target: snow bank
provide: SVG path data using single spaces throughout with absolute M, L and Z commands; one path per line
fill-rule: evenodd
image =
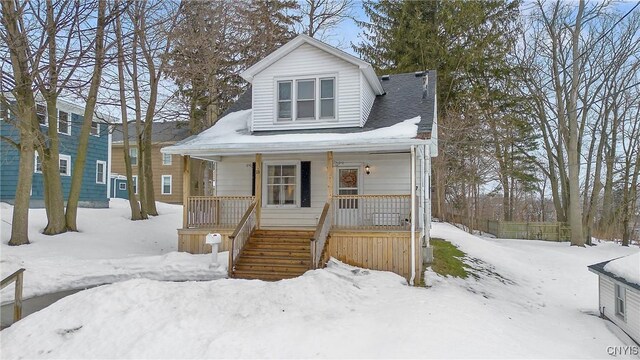
M 158 203 L 159 216 L 142 221 L 130 221 L 130 212 L 127 201 L 120 199 L 111 199 L 109 209 L 78 209 L 78 223 L 80 231 L 51 236 L 40 234 L 47 223 L 45 209 L 30 209 L 29 227 L 31 244 L 20 246 L 8 246 L 12 217 L 12 207 L 5 203 L 0 204 L 1 218 L 0 272 L 3 277 L 22 267 L 26 269 L 24 276 L 24 294 L 26 298 L 64 290 L 81 288 L 140 277 L 159 280 L 211 280 L 226 276 L 226 257 L 220 253 L 221 267 L 210 267 L 211 255 L 194 255 L 177 252 L 177 230 L 182 224 L 182 206 Z M 13 285 L 2 290 L 2 303 L 13 301 Z
M 640 252 L 638 253 L 613 260 L 604 266 L 604 270 L 612 273 L 617 276 L 626 280 L 629 282 L 634 283 L 640 285 Z
M 137 279 L 83 291 L 63 299 L 46 309 L 31 315 L 0 333 L 3 358 L 368 358 L 606 358 L 608 346 L 623 345 L 597 316 L 588 315 L 585 311 L 597 312 L 597 290 L 590 287 L 598 281 L 583 265 L 614 254 L 622 255 L 638 250 L 606 245 L 585 249 L 538 241 L 489 240 L 474 236 L 446 224 L 434 224 L 433 233 L 458 245 L 469 255 L 468 262 L 475 276 L 465 280 L 439 277 L 431 271 L 427 274 L 437 279 L 429 289 L 406 286 L 406 279 L 392 273 L 358 269 L 333 260 L 326 269 L 310 271 L 298 278 L 276 282 L 228 279 L 200 282 L 171 283 Z M 585 310 L 583 297 L 589 304 Z
M 213 147 L 220 148 L 227 144 L 253 144 L 276 143 L 299 143 L 321 141 L 338 141 L 342 142 L 353 141 L 363 141 L 385 139 L 411 139 L 416 137 L 418 129 L 417 125 L 420 121 L 420 117 L 409 119 L 388 127 L 363 132 L 351 133 L 288 134 L 278 135 L 251 135 L 248 129 L 251 119 L 252 109 L 230 113 L 222 118 L 212 127 L 191 139 L 177 145 L 175 147 L 196 149 Z

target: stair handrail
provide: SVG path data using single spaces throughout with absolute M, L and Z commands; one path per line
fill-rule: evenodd
M 248 240 L 256 225 L 256 201 L 253 201 L 247 209 L 239 223 L 237 225 L 233 233 L 229 237 L 231 244 L 229 252 L 228 277 L 232 276 L 234 266 L 238 256 L 248 241 Z
M 12 283 L 15 282 L 15 289 L 14 298 L 15 296 L 14 305 L 14 314 L 13 321 L 16 322 L 22 318 L 22 301 L 23 279 L 23 274 L 25 270 L 24 268 L 21 268 L 12 274 L 1 280 L 0 285 L 0 290 Z
M 310 239 L 311 263 L 310 269 L 317 269 L 319 265 L 321 258 L 332 224 L 333 216 L 330 216 L 332 208 L 332 201 L 328 200 L 324 206 L 315 231 L 314 236 Z

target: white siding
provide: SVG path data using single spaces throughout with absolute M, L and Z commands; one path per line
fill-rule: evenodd
M 626 318 L 623 319 L 615 314 L 615 292 L 614 281 L 604 275 L 599 275 L 599 301 L 600 311 L 609 319 L 633 338 L 636 342 L 640 342 L 640 291 L 634 289 L 621 284 L 626 290 Z
M 360 74 L 361 92 L 361 118 L 360 125 L 364 126 L 369 115 L 372 107 L 376 96 L 373 90 L 368 82 L 365 78 L 364 75 Z
M 253 110 L 252 131 L 283 129 L 305 129 L 360 126 L 361 119 L 360 90 L 360 71 L 358 67 L 308 44 L 303 44 L 255 76 L 252 83 L 253 99 Z M 336 76 L 337 86 L 336 96 L 337 104 L 337 121 L 328 121 L 312 120 L 284 123 L 275 123 L 276 111 L 276 79 L 284 79 L 288 76 L 294 77 L 303 76 L 319 76 Z
M 357 166 L 361 168 L 361 194 L 410 194 L 410 154 L 343 154 L 335 153 L 334 158 L 335 166 Z M 271 208 L 263 206 L 261 213 L 261 225 L 265 227 L 314 227 L 327 199 L 326 154 L 293 155 L 263 155 L 263 162 L 281 161 L 311 161 L 311 208 L 292 207 Z M 252 175 L 252 164 L 254 157 L 225 157 L 217 164 L 217 195 L 221 196 L 244 195 L 251 195 Z M 367 163 L 370 167 L 371 175 L 365 175 L 364 168 Z

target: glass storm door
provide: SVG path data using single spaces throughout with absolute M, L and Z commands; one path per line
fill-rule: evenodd
M 359 202 L 357 196 L 360 192 L 359 186 L 360 180 L 360 169 L 357 167 L 342 167 L 337 169 L 337 195 L 343 195 L 346 197 L 340 199 L 338 203 L 338 209 L 335 209 L 338 218 L 342 224 L 353 226 L 360 225 Z

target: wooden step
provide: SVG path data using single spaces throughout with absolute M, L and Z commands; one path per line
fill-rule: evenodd
M 250 242 L 258 242 L 281 243 L 304 243 L 309 244 L 310 242 L 310 238 L 305 238 L 283 237 L 272 237 L 252 236 L 249 241 Z
M 264 250 L 288 250 L 293 251 L 297 250 L 310 252 L 310 245 L 308 244 L 275 243 L 263 242 L 256 242 L 254 243 L 250 243 L 245 246 L 245 249 Z
M 295 238 L 306 238 L 308 239 L 314 235 L 314 231 L 291 231 L 269 230 L 257 230 L 252 233 L 252 236 L 259 237 L 272 237 Z
M 276 257 L 285 257 L 299 259 L 308 259 L 310 256 L 310 251 L 290 250 L 292 251 L 284 250 L 274 250 L 258 249 L 244 248 L 240 256 L 242 257 L 246 255 L 251 256 Z
M 268 273 L 288 273 L 300 275 L 308 270 L 309 270 L 308 266 L 300 265 L 273 264 L 259 264 L 237 263 L 234 269 L 235 272 L 252 271 Z
M 284 279 L 295 278 L 301 274 L 284 273 L 280 273 L 274 272 L 267 273 L 258 271 L 234 271 L 233 276 L 234 278 L 247 279 L 257 279 L 267 281 L 276 281 Z
M 295 265 L 302 265 L 308 268 L 311 262 L 310 260 L 310 256 L 305 259 L 299 259 L 288 257 L 274 257 L 254 256 L 242 255 L 238 260 L 237 264 L 272 264 Z

